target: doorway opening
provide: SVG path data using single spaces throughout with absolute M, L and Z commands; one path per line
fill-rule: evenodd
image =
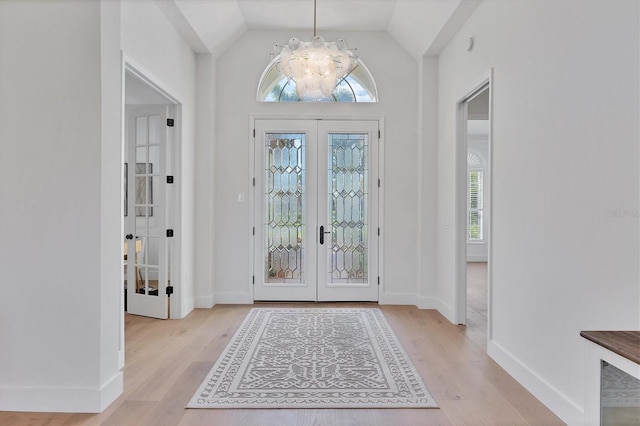
M 253 237 L 254 257 L 254 301 L 378 301 L 380 280 L 378 267 L 380 183 L 379 172 L 379 121 L 335 120 L 259 120 L 255 121 L 254 156 L 254 233 Z
M 486 349 L 486 345 L 491 333 L 490 310 L 491 214 L 490 194 L 491 188 L 491 85 L 490 75 L 458 102 L 457 121 L 457 210 L 456 231 L 457 235 L 456 278 L 456 301 L 457 323 L 467 325 L 466 332 L 470 338 Z
M 122 270 L 123 316 L 121 345 L 124 349 L 124 312 L 163 319 L 171 318 L 175 306 L 179 306 L 180 293 L 179 271 L 180 245 L 179 218 L 181 213 L 179 205 L 179 172 L 178 168 L 180 151 L 179 131 L 181 107 L 177 101 L 136 68 L 125 62 L 123 73 L 124 94 L 123 101 L 122 160 L 122 216 L 123 266 Z

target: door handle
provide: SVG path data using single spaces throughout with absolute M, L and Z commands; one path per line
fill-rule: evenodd
M 324 226 L 321 225 L 319 229 L 319 242 L 321 245 L 324 244 L 324 236 L 325 234 L 329 234 L 332 232 L 328 231 L 324 232 Z
M 129 240 L 133 239 L 133 235 L 132 234 L 128 234 L 124 237 Z

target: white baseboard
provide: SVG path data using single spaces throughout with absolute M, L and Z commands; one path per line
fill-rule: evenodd
M 100 413 L 121 395 L 123 391 L 123 374 L 119 372 L 99 389 L 87 388 L 48 388 L 26 387 L 0 387 L 0 411 L 58 412 L 79 413 Z
M 487 262 L 487 256 L 485 255 L 468 255 L 467 258 L 467 262 Z
M 548 408 L 563 421 L 569 425 L 582 425 L 584 422 L 584 410 L 578 405 L 548 382 L 533 371 L 509 352 L 494 341 L 490 340 L 487 346 L 487 351 L 488 355 L 538 399 Z
M 171 317 L 173 319 L 181 319 L 187 316 L 195 307 L 195 302 L 194 298 L 189 298 L 185 300 L 184 300 L 182 304 L 180 306 L 180 311 L 175 313 L 175 316 L 173 312 L 172 310 Z
M 123 373 L 119 371 L 105 384 L 104 384 L 100 390 L 101 403 L 100 407 L 99 412 L 102 412 L 122 394 L 124 390 L 124 377 Z
M 433 297 L 417 296 L 416 299 L 417 303 L 415 303 L 418 308 L 421 309 L 435 309 L 437 310 L 439 306 L 439 301 L 438 299 Z
M 254 302 L 252 295 L 248 293 L 240 292 L 223 292 L 215 294 L 215 304 L 253 304 Z M 416 305 L 417 297 L 414 293 L 388 293 L 380 295 L 379 304 L 384 305 Z M 196 297 L 196 307 L 210 307 L 214 305 L 206 306 L 207 303 L 213 303 L 213 296 L 211 299 L 202 297 Z M 424 309 L 430 309 L 430 305 Z M 203 306 L 200 305 L 202 302 Z
M 413 293 L 384 293 L 380 295 L 379 304 L 384 305 L 416 305 L 416 295 Z
M 418 296 L 413 293 L 384 293 L 380 295 L 379 302 L 380 305 L 410 305 L 418 307 L 420 309 L 436 309 L 451 322 L 454 322 L 453 310 L 451 306 L 444 303 L 438 298 L 422 296 Z M 224 292 L 218 293 L 214 296 L 196 297 L 195 308 L 210 308 L 216 304 L 254 304 L 252 294 L 237 292 Z
M 444 302 L 441 299 L 437 298 L 435 300 L 436 304 L 436 308 L 440 314 L 442 314 L 447 320 L 453 324 L 457 324 L 454 310 L 452 306 Z
M 252 294 L 244 292 L 219 292 L 215 294 L 215 302 L 218 304 L 252 304 L 254 303 Z
M 213 295 L 210 295 L 206 296 L 196 296 L 195 299 L 195 308 L 199 308 L 208 309 L 212 308 L 215 304 L 215 300 Z
M 434 297 L 420 296 L 413 293 L 385 293 L 380 296 L 379 304 L 384 305 L 410 305 L 415 306 L 420 309 L 433 309 L 437 310 L 450 321 L 453 322 L 453 312 L 452 308 L 444 303 L 439 299 Z

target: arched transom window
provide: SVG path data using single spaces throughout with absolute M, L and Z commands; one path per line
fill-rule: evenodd
M 328 101 L 339 102 L 378 102 L 378 95 L 376 86 L 372 75 L 360 59 L 358 59 L 356 65 L 351 72 L 338 82 L 333 91 L 332 98 Z M 265 69 L 262 75 L 258 86 L 257 97 L 257 101 L 262 102 L 278 102 L 299 101 L 296 93 L 295 80 L 287 77 L 283 74 L 280 68 L 280 57 L 278 54 L 269 64 Z

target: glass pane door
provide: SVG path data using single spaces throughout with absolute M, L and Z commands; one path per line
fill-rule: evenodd
M 324 226 L 325 238 L 320 247 L 318 262 L 319 277 L 318 288 L 318 301 L 378 301 L 377 258 L 370 256 L 377 251 L 378 236 L 377 231 L 377 202 L 378 198 L 377 175 L 377 122 L 355 122 L 351 121 L 331 122 L 322 121 L 319 125 L 319 139 L 326 142 L 319 145 L 320 157 L 324 158 L 324 172 L 319 179 L 319 204 L 320 226 Z M 375 185 L 371 184 L 373 173 Z
M 255 157 L 255 269 L 254 300 L 355 301 L 378 301 L 377 263 L 377 193 L 377 122 L 294 120 L 284 121 L 256 120 Z
M 255 166 L 256 172 L 256 254 L 255 264 L 257 271 L 254 293 L 255 300 L 300 300 L 311 301 L 316 299 L 315 276 L 315 217 L 311 213 L 315 208 L 315 200 L 309 197 L 309 191 L 314 191 L 315 171 L 315 121 L 265 121 L 259 120 L 256 124 Z
M 167 319 L 166 287 L 168 282 L 168 243 L 166 235 L 166 128 L 166 106 L 149 106 L 143 107 L 127 108 L 127 154 L 126 158 L 127 176 L 127 203 L 125 224 L 127 233 L 125 241 L 128 245 L 127 252 L 132 254 L 127 261 L 126 281 L 128 313 Z

